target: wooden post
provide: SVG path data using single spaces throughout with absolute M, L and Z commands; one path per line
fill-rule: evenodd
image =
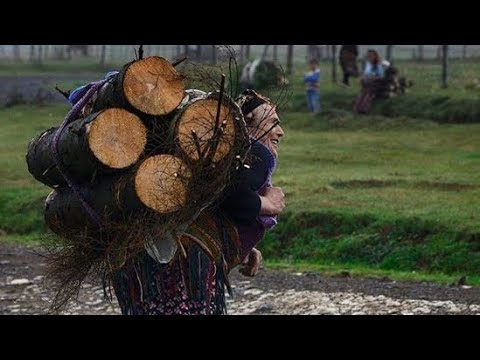
M 250 45 L 245 45 L 245 55 L 246 61 L 249 61 L 250 59 Z
M 386 59 L 390 62 L 392 63 L 393 61 L 392 55 L 393 45 L 386 45 Z
M 287 62 L 286 71 L 287 75 L 291 75 L 293 72 L 293 67 L 294 45 L 288 45 L 287 48 Z
M 20 53 L 20 49 L 19 45 L 13 45 L 13 58 L 15 62 L 20 62 L 21 60 Z
M 100 64 L 102 67 L 105 66 L 106 54 L 106 45 L 101 45 L 100 62 Z
M 43 45 L 38 45 L 38 53 L 37 62 L 38 64 L 42 64 L 43 60 Z
M 332 45 L 331 49 L 332 55 L 332 82 L 336 83 L 337 81 L 337 55 L 336 57 L 337 49 L 337 45 Z
M 418 45 L 418 55 L 417 57 L 418 61 L 422 62 L 424 59 L 424 45 Z
M 30 62 L 32 62 L 32 64 L 35 60 L 35 45 L 30 45 L 30 49 L 29 58 Z
M 217 50 L 216 45 L 211 45 L 212 49 L 212 64 L 215 65 L 217 64 Z
M 265 45 L 264 50 L 262 54 L 262 55 L 261 59 L 264 60 L 266 59 L 264 58 L 266 58 L 268 54 L 268 50 L 270 46 L 271 45 Z
M 449 45 L 442 45 L 442 88 L 447 88 L 448 86 L 448 61 Z

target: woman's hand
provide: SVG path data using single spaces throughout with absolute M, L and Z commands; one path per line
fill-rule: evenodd
M 275 216 L 280 214 L 284 210 L 285 206 L 285 196 L 281 188 L 277 187 L 268 187 L 262 197 L 260 195 L 261 203 L 260 215 L 266 215 Z
M 242 266 L 239 271 L 242 275 L 249 277 L 253 277 L 257 274 L 259 269 L 260 269 L 263 260 L 261 252 L 255 248 L 254 247 L 244 260 L 242 264 Z

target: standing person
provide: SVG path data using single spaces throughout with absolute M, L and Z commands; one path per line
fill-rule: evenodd
M 306 92 L 308 107 L 310 112 L 314 115 L 318 114 L 320 111 L 320 101 L 319 84 L 321 76 L 320 70 L 318 66 L 318 61 L 314 59 L 309 61 L 310 68 L 310 72 L 307 73 L 304 78 L 304 81 L 306 85 Z
M 359 74 L 357 62 L 357 58 L 359 54 L 358 45 L 342 45 L 340 52 L 340 62 L 342 69 L 344 75 L 343 76 L 342 84 L 345 86 L 350 86 L 350 77 L 358 77 Z
M 385 67 L 379 54 L 376 50 L 369 49 L 367 53 L 367 60 L 361 82 L 362 88 L 361 93 L 355 104 L 354 111 L 357 114 L 367 114 L 373 102 L 377 96 L 377 91 L 385 76 Z
M 160 264 L 146 253 L 141 254 L 114 274 L 112 282 L 122 313 L 128 315 L 209 315 L 225 313 L 225 288 L 229 289 L 228 272 L 237 265 L 241 266 L 240 272 L 246 276 L 255 276 L 260 266 L 262 259 L 260 252 L 255 248 L 266 232 L 276 224 L 276 216 L 282 212 L 285 206 L 283 193 L 280 188 L 272 186 L 272 175 L 275 169 L 280 141 L 284 134 L 274 104 L 268 99 L 259 95 L 252 90 L 246 90 L 237 102 L 244 116 L 251 143 L 249 166 L 244 168 L 238 184 L 234 184 L 227 190 L 223 199 L 217 206 L 205 210 L 187 230 L 181 240 L 184 244 L 187 257 L 178 254 L 169 264 Z

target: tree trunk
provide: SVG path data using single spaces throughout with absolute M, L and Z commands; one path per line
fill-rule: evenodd
M 467 58 L 467 49 L 468 45 L 463 45 L 462 50 L 462 58 L 465 59 Z
M 442 88 L 447 88 L 448 86 L 448 63 L 449 49 L 449 45 L 442 45 Z
M 246 61 L 249 61 L 250 59 L 250 45 L 245 45 L 245 55 Z
M 386 45 L 386 59 L 390 62 L 392 63 L 393 61 L 393 56 L 392 52 L 393 48 L 393 45 Z
M 320 49 L 318 45 L 308 45 L 307 48 L 307 62 L 311 61 L 312 60 L 320 61 L 321 54 L 320 53 Z
M 19 45 L 13 45 L 13 58 L 15 62 L 20 62 L 21 60 L 20 52 L 20 48 Z
M 278 45 L 273 45 L 273 61 L 276 62 L 278 61 Z
M 103 230 L 112 231 L 123 226 L 131 215 L 144 216 L 146 210 L 162 214 L 169 214 L 185 206 L 187 201 L 187 192 L 191 175 L 185 163 L 180 159 L 171 155 L 161 155 L 148 158 L 141 163 L 139 167 L 121 176 L 116 175 L 102 177 L 98 182 L 84 185 L 80 190 L 88 203 L 100 217 Z M 52 191 L 46 200 L 45 213 L 45 221 L 49 228 L 58 235 L 73 234 L 93 236 L 99 231 L 98 225 L 93 223 L 84 209 L 80 201 L 69 188 L 65 187 Z
M 418 57 L 417 55 L 418 61 L 422 62 L 424 59 L 424 45 L 418 45 Z
M 146 114 L 156 116 L 161 116 L 166 115 L 174 111 L 180 104 L 184 97 L 184 88 L 183 77 L 175 69 L 168 60 L 157 56 L 153 56 L 127 64 L 111 83 L 106 86 L 99 92 L 98 97 L 93 106 L 94 112 L 111 107 L 115 107 L 124 108 L 140 115 Z
M 287 62 L 286 71 L 287 75 L 292 75 L 293 73 L 293 65 L 294 49 L 294 45 L 287 45 Z
M 43 45 L 38 45 L 38 49 L 36 63 L 40 65 L 43 63 Z
M 100 60 L 100 64 L 103 68 L 105 66 L 106 56 L 106 45 L 101 45 Z
M 30 45 L 30 48 L 29 59 L 32 64 L 35 60 L 35 45 Z
M 211 45 L 212 49 L 211 47 L 212 55 L 212 61 L 211 61 L 213 65 L 216 65 L 217 63 L 217 49 L 216 45 Z
M 332 51 L 332 80 L 335 84 L 337 81 L 337 45 L 332 45 L 331 49 Z
M 261 59 L 264 60 L 265 60 L 268 54 L 268 52 L 270 45 L 265 45 L 264 50 L 262 54 L 262 55 Z
M 60 160 L 72 177 L 79 183 L 89 182 L 98 170 L 108 172 L 127 168 L 136 163 L 144 151 L 147 139 L 147 131 L 145 126 L 137 116 L 122 109 L 116 109 L 112 108 L 75 121 L 68 125 L 59 140 L 58 145 Z M 65 181 L 55 163 L 52 147 L 52 143 L 56 128 L 51 128 L 30 142 L 27 155 L 28 170 L 37 180 L 48 186 L 55 187 L 65 185 Z
M 185 56 L 189 56 L 189 45 L 184 45 L 184 52 Z

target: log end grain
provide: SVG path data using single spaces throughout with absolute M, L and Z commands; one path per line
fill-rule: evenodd
M 123 109 L 112 108 L 104 111 L 98 115 L 94 121 L 87 125 L 88 139 L 89 147 L 96 159 L 105 166 L 111 169 L 123 169 L 133 165 L 138 161 L 145 148 L 147 140 L 147 129 L 139 118 L 135 115 Z
M 184 83 L 183 78 L 175 69 L 168 60 L 160 57 L 153 56 L 132 63 L 128 67 L 123 78 L 123 89 L 125 98 L 133 107 L 146 114 L 159 116 L 168 114 L 174 111 L 179 105 L 184 97 Z
M 135 191 L 140 201 L 149 208 L 159 213 L 169 213 L 180 209 L 186 206 L 187 202 L 187 196 L 188 184 L 191 174 L 185 163 L 180 159 L 171 155 L 158 155 L 147 159 L 141 164 L 136 173 L 135 178 Z
M 195 101 L 186 107 L 178 119 L 177 128 L 177 138 L 180 146 L 190 159 L 194 160 L 198 160 L 206 155 L 212 145 L 212 140 L 214 136 L 218 103 L 217 99 L 207 98 Z M 235 112 L 228 106 L 222 104 L 220 110 L 219 123 L 222 131 L 216 135 L 219 136 L 218 146 L 213 157 L 213 161 L 217 162 L 224 158 L 230 151 L 234 142 L 236 130 L 235 127 Z

